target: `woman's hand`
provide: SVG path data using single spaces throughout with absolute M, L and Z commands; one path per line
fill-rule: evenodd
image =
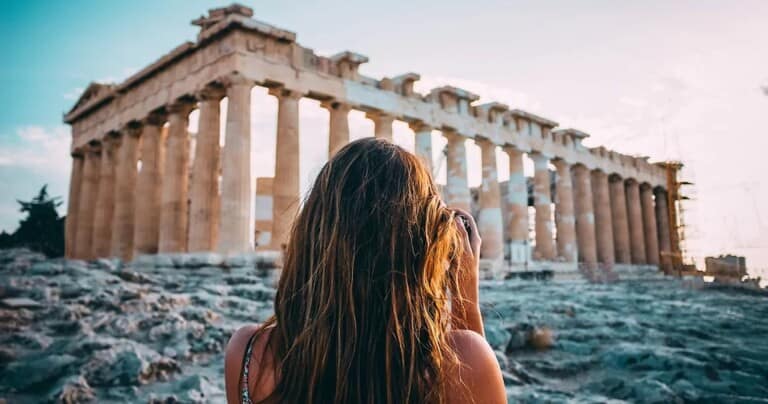
M 454 296 L 452 303 L 453 325 L 459 329 L 465 329 L 474 331 L 484 336 L 482 318 L 479 307 L 479 265 L 481 240 L 475 220 L 470 213 L 460 209 L 453 209 L 455 213 L 456 226 L 463 241 L 463 254 L 460 260 L 458 271 L 459 287 L 460 296 Z
M 463 248 L 464 251 L 461 260 L 462 267 L 468 269 L 473 269 L 476 274 L 479 270 L 480 248 L 482 241 L 479 235 L 476 222 L 471 214 L 462 209 L 455 208 L 454 211 L 458 230 L 464 243 Z

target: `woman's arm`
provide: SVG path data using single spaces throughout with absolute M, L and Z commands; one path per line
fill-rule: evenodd
M 472 215 L 462 209 L 453 209 L 456 213 L 456 224 L 459 232 L 464 242 L 464 254 L 460 260 L 459 277 L 459 286 L 460 296 L 454 296 L 451 304 L 453 319 L 453 325 L 454 329 L 471 330 L 484 337 L 484 329 L 479 304 L 479 261 L 481 240 L 476 223 Z

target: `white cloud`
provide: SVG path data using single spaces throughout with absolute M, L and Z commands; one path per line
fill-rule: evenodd
M 75 101 L 76 100 L 81 96 L 84 91 L 84 88 L 80 87 L 76 87 L 70 91 L 64 94 L 63 93 L 63 98 L 69 100 Z
M 15 135 L 2 137 L 9 139 L 0 151 L 0 167 L 11 167 L 31 169 L 44 173 L 60 173 L 63 167 L 69 167 L 69 156 L 70 140 L 69 129 L 65 126 L 46 127 L 38 126 L 25 126 L 17 129 Z

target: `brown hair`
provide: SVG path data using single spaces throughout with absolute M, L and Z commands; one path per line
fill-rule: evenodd
M 452 211 L 444 206 L 430 173 L 417 157 L 398 146 L 378 139 L 366 138 L 352 142 L 343 148 L 322 168 L 293 226 L 285 253 L 284 263 L 275 300 L 275 315 L 264 327 L 274 326 L 269 343 L 275 357 L 276 388 L 264 402 L 299 403 L 444 403 L 448 374 L 459 362 L 448 340 L 450 319 L 449 296 L 458 293 L 456 271 L 461 243 Z

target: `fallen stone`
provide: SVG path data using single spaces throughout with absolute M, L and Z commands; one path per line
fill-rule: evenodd
M 31 299 L 23 297 L 16 297 L 14 298 L 7 298 L 0 300 L 0 305 L 10 308 L 15 309 L 25 308 L 30 309 L 37 309 L 43 306 L 39 303 Z
M 61 403 L 64 404 L 87 403 L 96 401 L 94 392 L 83 376 L 77 375 L 62 380 L 59 385 L 55 386 L 49 396 L 49 402 Z

